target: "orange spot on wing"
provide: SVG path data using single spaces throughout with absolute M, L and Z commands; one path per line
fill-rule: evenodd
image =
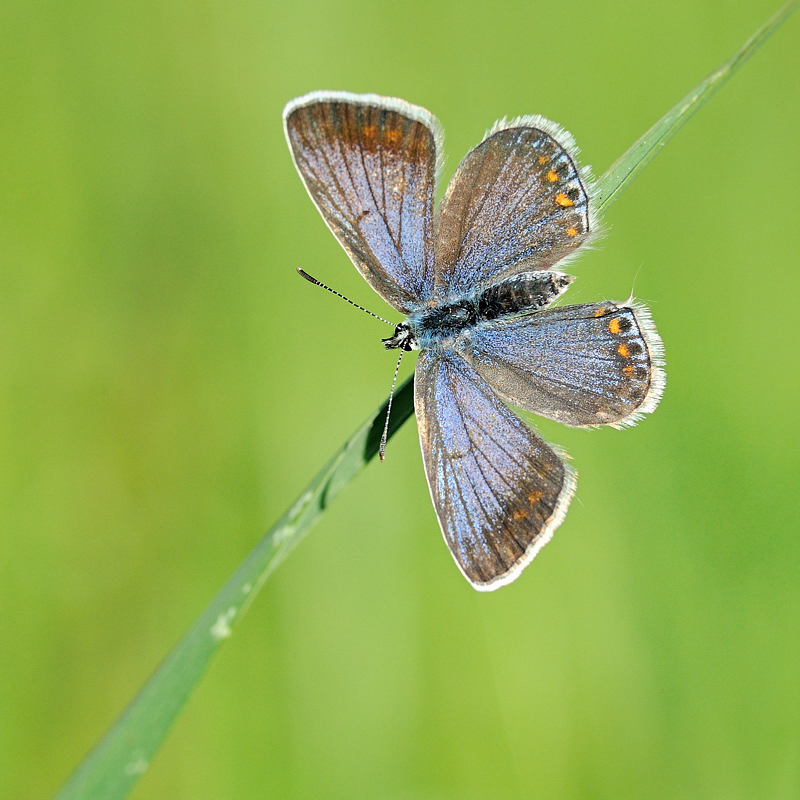
M 516 521 L 523 519 L 527 516 L 527 512 L 522 509 L 518 509 L 512 513 L 512 519 Z
M 574 237 L 578 235 L 578 230 L 574 227 L 569 227 L 566 232 L 570 237 Z
M 548 161 L 547 157 L 543 155 L 542 155 L 538 157 L 538 162 L 541 166 L 542 165 Z
M 552 170 L 550 170 L 547 174 L 547 180 L 550 182 L 555 182 L 558 180 L 558 176 L 556 172 Z
M 555 200 L 556 204 L 563 208 L 574 206 L 574 202 L 562 192 L 560 192 L 556 195 Z
M 629 348 L 624 344 L 620 344 L 617 349 L 617 352 L 624 358 L 628 358 L 630 354 Z
M 397 130 L 388 130 L 385 134 L 385 138 L 388 143 L 393 145 L 399 143 L 403 135 L 401 131 Z
M 606 309 L 602 307 L 600 307 L 594 312 L 593 317 L 598 318 L 604 316 L 606 313 Z
M 540 491 L 535 490 L 530 492 L 527 498 L 531 505 L 534 505 L 540 501 L 543 495 L 544 494 Z
M 367 143 L 374 143 L 377 137 L 378 133 L 377 126 L 373 125 L 368 125 L 361 128 L 361 133 L 363 140 Z
M 623 375 L 627 378 L 633 377 L 634 372 L 634 365 L 626 365 L 622 370 Z
M 619 318 L 613 318 L 610 322 L 608 327 L 609 331 L 613 334 L 619 334 L 621 331 L 620 322 Z

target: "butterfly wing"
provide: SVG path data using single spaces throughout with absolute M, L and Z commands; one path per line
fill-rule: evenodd
M 502 122 L 463 159 L 451 181 L 436 215 L 436 281 L 438 296 L 467 292 L 479 282 L 494 281 L 520 272 L 547 269 L 574 252 L 596 232 L 597 223 L 591 206 L 589 174 L 577 167 L 577 149 L 571 136 L 553 123 L 541 117 L 524 117 L 507 124 Z
M 525 410 L 569 425 L 582 426 L 605 424 L 620 427 L 633 424 L 644 414 L 654 410 L 662 395 L 665 381 L 662 344 L 646 308 L 632 304 L 626 305 L 605 302 L 554 308 L 524 316 L 496 320 L 480 325 L 472 332 L 464 353 L 477 372 L 507 401 Z
M 441 130 L 438 121 L 426 110 L 397 99 L 332 92 L 317 92 L 293 100 L 284 109 L 284 123 L 287 140 L 296 166 L 311 197 L 326 222 L 363 276 L 385 300 L 404 313 L 431 295 L 433 286 L 433 204 Z
M 477 590 L 488 591 L 513 581 L 547 541 L 564 517 L 575 487 L 575 474 L 552 449 L 502 403 L 482 378 L 458 355 L 451 351 L 422 351 L 417 362 L 415 376 L 415 406 L 426 473 L 433 502 L 446 543 L 463 574 Z

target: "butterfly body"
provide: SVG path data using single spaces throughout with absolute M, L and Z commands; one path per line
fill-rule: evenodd
M 573 278 L 559 273 L 540 272 L 521 274 L 492 285 L 475 289 L 459 297 L 446 298 L 443 302 L 433 305 L 427 304 L 413 311 L 404 322 L 397 326 L 394 337 L 383 340 L 386 349 L 418 350 L 451 347 L 468 342 L 471 330 L 482 323 L 523 314 L 529 314 L 547 306 L 569 286 Z
M 338 92 L 315 92 L 290 102 L 284 111 L 285 132 L 297 170 L 326 223 L 372 288 L 406 317 L 383 342 L 386 349 L 420 350 L 415 371 L 415 406 L 426 477 L 443 536 L 459 568 L 476 590 L 492 590 L 515 579 L 561 524 L 575 489 L 575 474 L 563 457 L 507 407 L 507 404 L 573 426 L 628 426 L 656 407 L 664 387 L 662 346 L 646 308 L 631 302 L 552 306 L 573 280 L 558 270 L 599 232 L 590 174 L 577 164 L 577 149 L 569 133 L 540 116 L 498 122 L 461 162 L 438 207 L 434 208 L 435 182 L 442 160 L 442 127 L 429 111 L 394 98 Z

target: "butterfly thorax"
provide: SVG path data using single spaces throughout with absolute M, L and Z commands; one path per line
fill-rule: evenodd
M 426 304 L 412 311 L 404 322 L 396 327 L 394 336 L 383 340 L 386 349 L 402 349 L 406 351 L 449 346 L 475 326 L 501 318 L 517 316 L 534 312 L 546 307 L 566 290 L 574 278 L 560 273 L 543 271 L 531 273 L 523 273 L 483 288 L 456 297 L 446 297 L 441 301 L 434 304 Z

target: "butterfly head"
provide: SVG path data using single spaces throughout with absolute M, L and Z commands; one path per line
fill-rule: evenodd
M 394 335 L 386 339 L 382 339 L 384 346 L 387 350 L 392 349 L 401 349 L 406 352 L 419 349 L 419 344 L 416 337 L 412 331 L 408 321 L 405 321 L 396 326 Z

